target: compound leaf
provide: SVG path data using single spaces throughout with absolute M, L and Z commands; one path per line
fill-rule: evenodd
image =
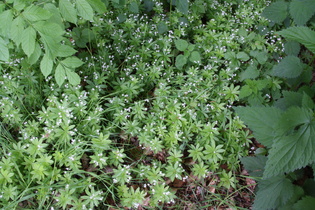
M 40 67 L 41 71 L 45 77 L 46 79 L 48 75 L 52 72 L 53 66 L 53 60 L 51 60 L 47 54 L 45 54 L 42 59 L 40 63 Z
M 23 13 L 24 17 L 30 21 L 38 21 L 45 20 L 49 19 L 52 15 L 49 11 L 38 6 L 34 5 L 31 5 L 25 9 Z
M 277 33 L 290 40 L 296 41 L 304 45 L 311 51 L 314 53 L 315 53 L 315 31 L 314 31 L 307 27 L 299 26 L 295 26 L 297 27 L 291 27 L 287 29 L 283 30 Z
M 69 57 L 62 61 L 62 64 L 66 66 L 68 68 L 76 68 L 82 65 L 84 62 L 79 59 L 79 58 L 72 56 L 74 57 Z
M 298 57 L 294 56 L 288 56 L 281 60 L 281 62 L 274 66 L 271 72 L 272 75 L 284 78 L 293 78 L 297 77 L 301 74 L 303 70 L 303 66 L 302 63 Z
M 305 25 L 308 20 L 314 15 L 315 11 L 315 1 L 313 0 L 293 0 L 290 4 L 290 9 L 289 7 L 290 14 L 297 25 Z
M 272 21 L 278 23 L 280 23 L 284 21 L 288 15 L 288 3 L 283 1 L 278 1 L 271 4 L 267 7 L 265 9 L 261 15 Z
M 9 61 L 9 51 L 7 45 L 4 40 L 0 37 L 0 60 L 3 61 Z
M 65 80 L 66 77 L 65 72 L 65 68 L 59 63 L 56 68 L 55 73 L 55 79 L 58 85 L 61 86 Z
M 72 55 L 76 53 L 77 51 L 70 46 L 66 45 L 60 45 L 59 49 L 56 55 L 60 57 L 67 57 Z
M 39 58 L 42 52 L 39 44 L 36 42 L 35 45 L 35 49 L 33 53 L 31 55 L 28 60 L 28 63 L 31 65 L 35 64 Z
M 79 84 L 80 84 L 80 79 L 79 75 L 70 69 L 66 68 L 66 74 L 70 84 L 75 86 Z
M 276 128 L 275 128 L 278 123 L 279 120 L 282 112 L 281 110 L 274 107 L 236 107 L 235 109 L 237 114 L 240 116 L 241 120 L 245 122 L 254 133 L 253 133 L 257 140 L 265 146 L 267 147 L 271 147 L 273 142 L 273 140 L 276 136 Z
M 18 47 L 21 44 L 23 36 L 22 35 L 24 29 L 24 25 L 25 23 L 22 17 L 21 16 L 17 16 L 12 22 L 12 25 L 10 33 L 11 37 L 11 38 L 15 43 Z
M 29 58 L 32 53 L 33 53 L 35 49 L 36 33 L 34 29 L 30 26 L 29 27 L 24 30 L 23 29 L 22 36 L 22 48 L 25 53 Z
M 79 15 L 83 18 L 90 21 L 93 21 L 93 17 L 94 15 L 93 10 L 89 3 L 85 0 L 76 0 L 76 4 Z
M 107 10 L 106 5 L 100 0 L 87 0 L 88 3 L 92 6 L 95 11 L 101 14 L 105 13 Z
M 59 0 L 59 8 L 62 15 L 65 20 L 75 24 L 77 23 L 77 11 L 76 11 L 74 6 L 70 1 L 66 0 Z

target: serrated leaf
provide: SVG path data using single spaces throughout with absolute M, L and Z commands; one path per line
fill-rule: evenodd
M 289 41 L 287 42 L 286 42 L 284 46 L 285 52 L 288 55 L 298 56 L 298 55 L 300 51 L 300 44 L 297 42 L 293 41 Z
M 22 17 L 20 15 L 13 20 L 11 30 L 10 32 L 11 38 L 15 43 L 18 47 L 21 44 L 22 40 L 22 34 L 24 29 L 24 25 L 25 23 Z
M 131 2 L 128 8 L 130 9 L 128 10 L 132 13 L 138 14 L 139 12 L 139 8 L 137 3 L 135 2 Z
M 32 65 L 36 63 L 40 56 L 42 52 L 39 44 L 36 42 L 35 45 L 35 49 L 31 56 L 29 57 L 28 62 L 31 66 Z
M 7 46 L 4 40 L 0 37 L 0 60 L 3 61 L 9 61 L 9 51 Z
M 315 107 L 314 101 L 312 99 L 309 95 L 304 92 L 303 91 L 302 106 L 305 108 L 314 109 Z
M 262 144 L 267 147 L 271 147 L 273 143 L 273 140 L 276 136 L 276 125 L 277 125 L 280 118 L 282 112 L 281 110 L 274 107 L 236 107 L 235 109 L 237 114 L 240 116 L 241 120 L 245 122 L 248 126 L 254 133 L 253 133 L 256 139 Z
M 12 10 L 7 10 L 1 13 L 0 14 L 0 35 L 3 37 L 10 37 L 9 34 L 10 36 L 10 32 L 12 25 L 13 17 Z
M 308 20 L 314 15 L 315 11 L 315 1 L 313 0 L 293 0 L 290 4 L 290 14 L 297 25 L 305 25 Z
M 290 40 L 296 41 L 302 44 L 315 54 L 315 31 L 314 31 L 307 27 L 298 26 L 296 27 L 291 27 L 287 29 L 283 30 L 277 33 Z
M 310 196 L 306 196 L 301 199 L 303 200 L 299 200 L 296 204 L 293 205 L 293 209 L 296 210 L 309 210 L 314 209 L 315 205 L 315 198 Z
M 61 61 L 63 65 L 64 65 L 68 68 L 76 68 L 82 65 L 83 65 L 84 62 L 82 61 L 78 58 L 73 56 L 74 57 L 69 57 L 62 61 Z
M 36 5 L 31 5 L 25 9 L 23 13 L 24 17 L 30 21 L 40 21 L 49 19 L 52 15 L 49 11 L 42 8 Z
M 66 74 L 70 84 L 74 86 L 78 85 L 79 83 L 80 85 L 80 79 L 79 75 L 70 69 L 67 68 L 66 70 Z
M 70 46 L 66 45 L 60 45 L 59 49 L 56 55 L 59 57 L 66 57 L 71 56 L 77 52 L 77 51 Z
M 182 69 L 183 67 L 187 62 L 187 58 L 183 55 L 178 55 L 176 58 L 175 65 L 178 69 Z
M 252 65 L 251 65 L 249 66 L 248 66 L 246 70 L 240 73 L 240 80 L 242 81 L 246 79 L 254 79 L 258 77 L 259 76 L 259 72 L 256 66 Z
M 177 9 L 182 13 L 186 15 L 188 14 L 188 10 L 189 6 L 188 0 L 175 0 L 175 4 Z
M 32 53 L 33 53 L 35 49 L 36 33 L 34 29 L 30 26 L 29 27 L 23 30 L 22 35 L 22 48 L 25 53 L 29 58 Z
M 79 15 L 83 18 L 90 21 L 94 21 L 93 20 L 94 15 L 93 10 L 89 3 L 85 0 L 76 0 L 76 5 Z
M 175 40 L 175 45 L 178 50 L 182 51 L 186 50 L 188 46 L 188 42 L 187 41 L 182 39 L 177 39 L 179 40 Z
M 40 63 L 40 67 L 41 71 L 45 77 L 46 79 L 48 75 L 52 72 L 53 66 L 53 60 L 51 60 L 47 54 L 45 54 L 42 59 Z
M 70 1 L 66 0 L 59 0 L 59 6 L 60 12 L 62 16 L 65 20 L 75 24 L 77 23 L 77 11 L 76 11 L 74 6 Z
M 303 67 L 302 63 L 298 57 L 294 56 L 288 56 L 283 59 L 278 64 L 274 66 L 271 72 L 272 75 L 284 78 L 293 78 L 297 77 L 302 73 L 303 69 Z
M 33 24 L 33 25 L 36 30 L 42 35 L 40 36 L 44 35 L 49 36 L 54 38 L 55 42 L 60 42 L 63 38 L 62 36 L 65 32 L 60 26 L 59 24 L 43 21 L 39 21 Z
M 263 175 L 264 168 L 267 160 L 267 158 L 266 156 L 258 155 L 259 156 L 251 157 L 253 156 L 244 157 L 240 159 L 242 164 L 243 164 L 245 168 L 251 176 L 258 177 L 262 177 Z
M 283 98 L 280 99 L 276 101 L 274 105 L 279 108 L 285 110 L 289 108 L 289 107 L 296 106 L 301 106 L 302 99 L 303 95 L 301 93 L 290 91 L 283 91 Z
M 270 20 L 277 23 L 280 23 L 284 21 L 288 15 L 288 3 L 283 1 L 278 1 L 272 3 L 263 10 L 262 16 L 265 17 Z
M 276 209 L 281 206 L 285 204 L 289 199 L 293 197 L 294 193 L 294 186 L 289 179 L 288 179 L 283 176 L 277 176 L 279 177 L 274 177 L 269 179 L 260 181 L 259 184 L 259 188 L 257 193 L 256 196 L 253 207 L 254 210 L 271 209 Z
M 237 52 L 236 58 L 242 61 L 247 61 L 251 58 L 244 52 L 239 52 L 238 54 Z
M 200 63 L 201 61 L 201 57 L 199 52 L 197 51 L 193 51 L 190 56 L 189 59 L 191 62 L 196 63 Z
M 253 92 L 251 88 L 249 87 L 251 86 L 246 85 L 242 86 L 242 87 L 240 91 L 239 97 L 240 99 L 250 96 Z
M 313 112 L 309 109 L 297 107 L 292 107 L 286 111 L 285 115 L 280 122 L 281 127 L 280 128 L 282 132 L 291 128 L 291 132 L 286 135 L 280 136 L 278 140 L 274 142 L 269 152 L 268 160 L 266 166 L 264 174 L 264 178 L 267 178 L 294 171 L 294 170 L 299 169 L 306 166 L 314 161 L 315 157 L 315 153 L 313 152 L 315 148 L 314 134 L 315 132 L 315 123 L 313 120 Z
M 159 22 L 157 25 L 157 29 L 159 34 L 162 34 L 166 32 L 167 30 L 168 32 L 168 26 L 163 22 Z
M 146 12 L 148 12 L 152 11 L 154 4 L 155 3 L 151 0 L 144 0 L 144 7 Z
M 48 10 L 52 15 L 47 21 L 49 22 L 58 24 L 64 31 L 65 27 L 65 26 L 63 22 L 64 22 L 60 12 L 59 8 L 57 8 L 54 4 L 50 3 L 45 3 L 44 5 L 44 9 Z
M 105 3 L 100 0 L 87 0 L 88 3 L 92 6 L 94 10 L 100 14 L 102 14 L 108 11 L 107 10 Z
M 49 57 L 51 60 L 55 59 L 59 51 L 61 45 L 60 44 L 60 43 L 55 40 L 54 37 L 49 36 L 44 34 L 41 34 L 41 40 L 43 43 L 45 48 L 45 52 Z
M 56 68 L 55 73 L 55 79 L 57 83 L 59 86 L 60 87 L 64 82 L 66 77 L 65 72 L 65 70 L 63 66 L 59 63 Z

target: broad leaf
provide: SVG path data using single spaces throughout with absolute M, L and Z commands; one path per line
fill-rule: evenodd
M 130 3 L 129 7 L 129 11 L 132 13 L 138 14 L 139 12 L 139 8 L 137 3 L 133 1 L 133 2 Z
M 175 0 L 175 4 L 177 9 L 181 12 L 186 15 L 188 14 L 188 10 L 189 6 L 188 0 Z
M 193 51 L 190 56 L 189 59 L 191 62 L 196 63 L 200 63 L 201 61 L 201 57 L 199 52 L 197 51 Z
M 25 53 L 29 58 L 32 53 L 33 53 L 35 49 L 36 33 L 34 29 L 30 26 L 29 27 L 24 30 L 23 29 L 22 38 L 22 48 Z
M 72 56 L 74 57 L 69 57 L 62 61 L 61 61 L 63 65 L 64 65 L 68 68 L 76 68 L 82 65 L 85 62 L 82 62 L 79 58 Z
M 49 19 L 52 15 L 49 11 L 42 8 L 38 6 L 34 5 L 31 5 L 25 9 L 23 13 L 24 17 L 28 19 L 30 21 L 38 21 L 45 20 Z
M 297 77 L 301 74 L 303 70 L 303 66 L 302 63 L 298 57 L 294 56 L 288 56 L 281 60 L 281 62 L 274 66 L 271 72 L 272 75 L 284 78 L 293 78 Z
M 9 34 L 10 36 L 10 32 L 12 25 L 13 17 L 12 10 L 7 10 L 1 13 L 0 14 L 0 35 L 2 35 L 2 37 L 10 37 Z
M 178 55 L 176 58 L 175 65 L 178 69 L 182 69 L 183 67 L 187 62 L 187 58 L 183 55 Z
M 262 177 L 263 175 L 264 168 L 267 160 L 267 157 L 265 156 L 259 155 L 255 157 L 251 156 L 241 158 L 241 162 L 244 166 L 245 168 L 251 176 L 258 177 Z
M 166 33 L 164 32 L 168 31 L 168 27 L 165 23 L 161 21 L 161 22 L 158 23 L 157 26 L 158 33 L 161 34 Z
M 298 55 L 300 51 L 300 44 L 298 42 L 294 41 L 289 41 L 287 42 L 286 42 L 284 46 L 285 52 L 288 55 L 298 56 Z
M 290 14 L 297 25 L 305 25 L 308 20 L 314 15 L 315 11 L 315 1 L 313 0 L 293 0 L 290 4 Z
M 22 17 L 20 15 L 13 20 L 11 30 L 10 32 L 11 38 L 15 43 L 18 47 L 21 44 L 23 36 L 22 34 L 23 32 L 25 23 Z
M 46 79 L 48 75 L 52 72 L 53 66 L 53 60 L 50 59 L 47 54 L 45 54 L 42 59 L 40 63 L 40 67 L 41 71 L 45 77 Z
M 47 22 L 54 23 L 58 24 L 64 31 L 65 28 L 64 21 L 61 15 L 59 8 L 57 8 L 54 4 L 50 3 L 45 3 L 44 5 L 44 9 L 48 10 L 52 15 L 47 21 Z
M 54 38 L 55 42 L 59 42 L 62 40 L 62 36 L 65 32 L 60 26 L 59 24 L 44 21 L 40 21 L 33 24 L 36 30 L 42 35 L 45 34 L 43 35 L 49 36 Z
M 315 205 L 315 198 L 310 196 L 306 196 L 300 200 L 295 204 L 294 203 L 293 209 L 296 210 L 303 210 L 314 209 Z
M 277 125 L 282 112 L 281 110 L 273 107 L 236 107 L 235 109 L 237 114 L 240 116 L 241 120 L 245 122 L 248 126 L 254 133 L 253 133 L 255 137 L 260 143 L 267 147 L 271 147 L 273 142 L 273 140 L 276 136 L 276 125 Z
M 303 95 L 301 93 L 292 91 L 283 91 L 282 94 L 283 94 L 283 98 L 281 98 L 274 103 L 274 107 L 275 106 L 283 110 L 285 110 L 289 108 L 289 107 L 296 106 L 301 106 L 302 104 L 302 99 Z
M 83 18 L 90 21 L 93 21 L 93 17 L 94 15 L 93 10 L 89 3 L 85 0 L 76 0 L 76 5 L 79 15 Z
M 79 84 L 80 84 L 80 79 L 79 75 L 70 69 L 66 68 L 66 74 L 70 84 L 75 86 Z
M 64 82 L 66 77 L 65 72 L 65 68 L 60 64 L 58 64 L 55 71 L 55 79 L 58 85 L 61 86 Z
M 254 210 L 271 209 L 276 209 L 281 206 L 285 204 L 294 194 L 295 187 L 291 182 L 291 181 L 283 176 L 277 176 L 279 177 L 274 177 L 270 179 L 260 181 L 259 184 L 259 188 L 257 193 L 256 196 L 253 207 Z
M 283 1 L 272 2 L 268 7 L 267 6 L 261 15 L 272 21 L 278 23 L 280 23 L 284 21 L 288 15 L 288 3 Z
M 179 40 L 175 40 L 175 45 L 178 50 L 182 51 L 186 50 L 188 46 L 188 42 L 187 41 L 182 39 L 177 39 Z
M 300 27 L 291 27 L 287 29 L 280 31 L 279 34 L 286 38 L 290 40 L 296 41 L 304 45 L 311 51 L 314 53 L 315 53 L 315 31 L 311 30 L 310 28 L 306 27 L 298 26 Z
M 71 56 L 77 52 L 77 51 L 70 46 L 66 45 L 60 45 L 59 49 L 56 55 L 60 57 L 66 57 Z
M 241 72 L 240 75 L 240 80 L 242 81 L 246 79 L 254 79 L 258 77 L 259 76 L 259 72 L 257 68 L 257 66 L 253 65 L 249 65 L 251 66 L 248 66 L 246 70 Z
M 59 0 L 59 8 L 62 15 L 65 20 L 75 24 L 77 23 L 77 11 L 76 11 L 74 6 L 70 1 L 66 0 Z
M 9 51 L 7 45 L 4 40 L 0 37 L 0 60 L 3 61 L 9 61 Z
M 36 42 L 35 45 L 35 49 L 31 56 L 29 57 L 28 62 L 31 66 L 32 65 L 36 63 L 40 56 L 42 52 L 39 44 Z
M 315 121 L 313 121 L 313 112 L 308 109 L 296 107 L 287 110 L 285 114 L 281 121 L 281 127 L 279 127 L 281 132 L 285 131 L 285 129 L 290 130 L 295 132 L 291 133 L 287 133 L 287 135 L 283 135 L 276 141 L 274 143 L 269 153 L 268 160 L 266 164 L 266 169 L 264 173 L 264 177 L 267 178 L 290 172 L 295 170 L 306 166 L 314 161 L 315 157 L 315 152 L 314 154 L 315 146 L 314 136 L 315 130 Z
M 92 6 L 94 10 L 101 14 L 105 13 L 106 11 L 107 13 L 107 9 L 105 4 L 100 0 L 87 0 L 88 3 Z
M 244 52 L 239 52 L 238 54 L 237 52 L 236 58 L 242 61 L 247 61 L 251 58 Z

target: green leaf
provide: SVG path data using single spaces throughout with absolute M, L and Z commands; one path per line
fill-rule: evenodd
M 158 23 L 157 26 L 158 33 L 161 34 L 166 33 L 164 32 L 168 31 L 168 26 L 164 23 L 166 22 L 162 22 L 162 21 Z
M 175 0 L 175 4 L 177 9 L 181 12 L 186 15 L 188 14 L 188 9 L 189 7 L 188 0 Z
M 306 166 L 314 161 L 315 157 L 314 148 L 315 150 L 314 132 L 315 134 L 315 122 L 313 118 L 313 112 L 309 109 L 297 107 L 292 107 L 286 111 L 282 118 L 281 123 L 279 127 L 281 132 L 287 131 L 287 135 L 283 135 L 276 141 L 275 141 L 270 150 L 264 174 L 264 178 L 267 178 L 290 172 L 295 170 Z
M 31 66 L 32 65 L 36 63 L 40 56 L 42 52 L 39 44 L 36 42 L 35 45 L 35 49 L 31 56 L 29 57 L 28 62 Z
M 237 52 L 236 58 L 242 61 L 247 61 L 251 58 L 244 52 L 239 52 L 238 54 Z
M 80 85 L 80 79 L 79 75 L 70 69 L 66 68 L 66 74 L 70 84 L 74 86 L 78 85 L 79 83 Z
M 67 57 L 72 55 L 76 53 L 77 51 L 70 46 L 66 45 L 60 45 L 59 49 L 56 55 L 59 57 Z
M 40 34 L 42 36 L 44 35 L 49 36 L 54 38 L 55 42 L 59 42 L 63 39 L 62 35 L 66 32 L 60 27 L 60 25 L 56 23 L 54 23 L 43 21 L 39 21 L 33 24 L 34 27 Z
M 298 26 L 296 27 L 291 27 L 287 29 L 280 31 L 279 34 L 286 38 L 290 40 L 296 41 L 302 44 L 315 54 L 315 31 L 314 31 L 307 27 Z
M 46 79 L 48 75 L 52 72 L 53 66 L 53 60 L 50 59 L 47 54 L 45 54 L 42 59 L 40 63 L 40 67 L 41 71 L 45 77 Z
M 59 8 L 57 8 L 54 4 L 50 3 L 45 3 L 44 5 L 44 9 L 48 10 L 52 15 L 47 21 L 48 22 L 55 23 L 59 25 L 64 31 L 65 28 L 64 21 L 61 15 Z
M 261 64 L 265 64 L 268 59 L 268 55 L 269 56 L 267 52 L 263 51 L 252 51 L 251 50 L 250 55 L 257 59 L 258 63 Z
M 76 4 L 79 15 L 86 20 L 93 21 L 93 19 L 94 15 L 93 10 L 89 3 L 85 0 L 76 0 Z
M 250 86 L 246 85 L 242 86 L 242 87 L 240 91 L 239 98 L 242 99 L 251 95 L 253 92 Z
M 66 77 L 65 72 L 65 68 L 59 63 L 56 68 L 55 73 L 55 79 L 58 85 L 61 86 L 64 82 Z
M 29 58 L 32 53 L 33 53 L 35 49 L 36 33 L 34 29 L 30 26 L 29 27 L 24 30 L 23 29 L 22 36 L 22 48 L 25 53 Z
M 310 196 L 306 196 L 301 199 L 303 200 L 300 200 L 296 203 L 293 205 L 293 209 L 298 210 L 303 210 L 314 209 L 315 203 L 315 198 Z
M 302 106 L 305 108 L 314 109 L 315 107 L 314 101 L 312 99 L 309 95 L 304 92 L 303 91 Z
M 201 61 L 201 57 L 199 52 L 197 51 L 193 51 L 190 56 L 189 59 L 191 62 L 196 63 L 200 63 Z
M 45 20 L 49 19 L 52 15 L 49 11 L 42 8 L 38 6 L 31 4 L 33 5 L 31 5 L 25 9 L 23 13 L 24 17 L 30 21 L 38 21 Z
M 188 46 L 188 42 L 187 41 L 182 39 L 177 39 L 179 40 L 175 40 L 175 45 L 178 50 L 182 51 L 186 50 Z
M 272 2 L 268 7 L 267 6 L 264 10 L 262 14 L 263 17 L 265 17 L 270 20 L 277 23 L 280 23 L 284 21 L 288 15 L 288 3 L 283 1 Z
M 133 13 L 138 14 L 139 12 L 139 8 L 137 3 L 133 1 L 133 2 L 130 3 L 129 7 L 128 7 L 130 12 Z
M 274 66 L 271 72 L 272 75 L 284 78 L 293 78 L 297 77 L 301 74 L 303 70 L 303 66 L 302 63 L 298 57 L 294 56 L 288 56 L 281 60 L 281 62 Z
M 246 70 L 240 73 L 240 80 L 242 81 L 246 79 L 254 79 L 258 77 L 259 76 L 259 72 L 256 66 L 255 65 L 251 65 L 249 66 L 248 66 Z
M 9 61 L 9 51 L 6 43 L 0 36 L 0 60 L 3 61 Z
M 274 177 L 270 179 L 260 181 L 259 184 L 259 188 L 257 193 L 256 196 L 253 207 L 254 210 L 271 209 L 276 209 L 287 203 L 286 202 L 294 195 L 294 190 L 295 188 L 291 181 L 283 176 L 277 176 L 279 177 Z
M 259 155 L 255 157 L 250 156 L 241 158 L 241 162 L 250 175 L 251 176 L 258 177 L 262 177 L 263 175 L 264 168 L 267 160 L 267 157 L 265 156 Z
M 305 25 L 308 20 L 314 15 L 315 11 L 315 1 L 313 0 L 293 0 L 290 4 L 290 14 L 297 25 Z
M 277 125 L 280 118 L 282 112 L 281 110 L 274 107 L 236 107 L 235 109 L 237 114 L 240 116 L 241 120 L 245 122 L 248 126 L 254 133 L 253 133 L 256 139 L 266 147 L 271 147 L 273 142 L 273 140 L 276 136 L 276 125 Z
M 92 6 L 94 10 L 100 14 L 104 14 L 103 13 L 107 12 L 107 9 L 105 4 L 100 0 L 87 0 L 88 3 Z
M 12 25 L 13 17 L 12 10 L 7 10 L 1 13 L 0 14 L 0 34 L 1 36 L 7 38 L 5 37 L 10 37 L 9 34 L 10 36 L 10 32 Z
M 82 65 L 83 65 L 84 61 L 83 63 L 79 58 L 72 56 L 74 57 L 69 57 L 62 61 L 60 62 L 68 68 L 76 68 Z
M 301 106 L 302 104 L 301 105 L 303 95 L 300 93 L 292 91 L 283 91 L 283 98 L 280 99 L 276 101 L 274 105 L 279 108 L 285 110 L 289 108 L 289 107 L 296 106 Z
M 290 41 L 286 42 L 284 46 L 285 50 L 285 52 L 287 55 L 298 56 L 298 55 L 300 51 L 300 44 L 298 42 L 294 41 Z
M 75 24 L 77 23 L 77 13 L 74 6 L 70 1 L 66 0 L 59 0 L 59 6 L 60 12 L 63 17 L 65 20 Z
M 24 28 L 25 23 L 22 17 L 20 15 L 13 20 L 11 30 L 10 32 L 11 38 L 15 43 L 18 47 L 21 44 L 23 35 L 22 35 Z
M 187 58 L 183 55 L 178 55 L 176 58 L 175 65 L 178 69 L 182 69 L 183 67 L 187 62 Z

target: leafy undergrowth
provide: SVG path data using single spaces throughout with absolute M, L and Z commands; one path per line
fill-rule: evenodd
M 0 32 L 1 88 L 0 92 L 1 132 L 0 206 L 4 208 L 58 209 L 129 208 L 147 209 L 158 208 L 198 209 L 203 208 L 250 208 L 255 184 L 241 168 L 239 158 L 247 155 L 252 143 L 252 136 L 243 123 L 234 113 L 231 107 L 240 104 L 239 98 L 247 98 L 252 103 L 270 100 L 268 94 L 278 93 L 280 87 L 277 79 L 267 77 L 255 84 L 253 80 L 262 69 L 270 69 L 281 46 L 281 40 L 271 36 L 265 26 L 269 23 L 259 15 L 266 5 L 266 1 L 222 1 L 202 0 L 173 2 L 152 0 L 138 1 L 92 1 L 86 0 L 70 1 L 42 2 L 38 1 L 5 1 L 0 4 L 0 16 L 8 23 Z M 244 81 L 247 86 L 240 89 L 239 80 Z M 273 53 L 274 57 L 267 56 Z

